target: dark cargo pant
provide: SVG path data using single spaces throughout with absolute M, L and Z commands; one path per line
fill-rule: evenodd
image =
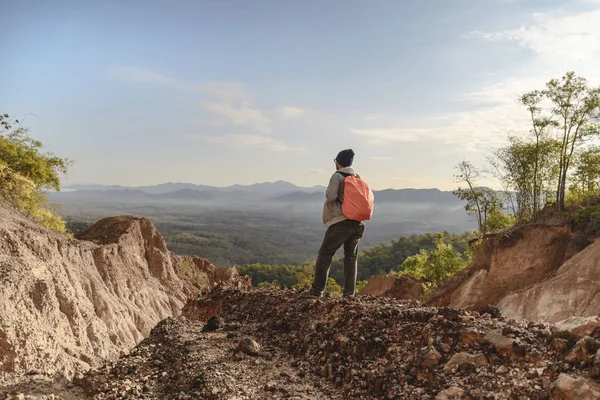
M 321 296 L 325 289 L 332 260 L 337 250 L 343 245 L 344 247 L 344 296 L 353 296 L 355 293 L 355 289 L 357 274 L 357 261 L 359 240 L 363 237 L 365 229 L 365 224 L 361 222 L 350 220 L 345 220 L 329 227 L 327 230 L 317 257 L 314 281 L 311 290 L 311 295 Z

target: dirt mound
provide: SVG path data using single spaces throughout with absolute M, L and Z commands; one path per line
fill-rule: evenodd
M 407 275 L 403 275 L 399 277 L 385 277 L 376 275 L 370 277 L 367 286 L 360 291 L 359 295 L 372 295 L 397 299 L 401 300 L 420 299 L 423 295 L 424 292 L 423 287 L 420 281 Z
M 10 209 L 0 206 L 0 300 L 4 306 L 0 308 L 0 373 L 0 386 L 10 383 L 15 375 L 33 371 L 49 374 L 59 373 L 69 377 L 92 366 L 98 366 L 108 359 L 113 359 L 134 346 L 149 334 L 158 321 L 179 314 L 188 300 L 199 292 L 206 292 L 223 280 L 232 282 L 231 286 L 249 289 L 249 281 L 238 277 L 236 270 L 220 271 L 203 259 L 177 256 L 169 252 L 162 237 L 148 219 L 121 217 L 102 220 L 81 236 L 87 241 L 75 240 L 48 230 L 34 223 Z
M 478 310 L 490 304 L 495 304 L 509 293 L 520 290 L 542 281 L 552 274 L 570 257 L 576 252 L 574 242 L 569 229 L 563 226 L 530 225 L 489 237 L 474 249 L 472 263 L 445 284 L 428 300 L 428 304 L 436 306 L 449 306 L 455 308 Z
M 171 323 L 194 326 L 195 340 L 205 341 L 210 333 L 201 332 L 204 321 L 218 314 L 225 322 L 224 332 L 232 330 L 229 349 L 222 362 L 236 363 L 236 345 L 240 338 L 248 336 L 256 340 L 265 348 L 274 349 L 284 366 L 286 359 L 295 369 L 294 373 L 284 372 L 293 378 L 307 376 L 314 385 L 331 388 L 334 392 L 317 398 L 396 399 L 448 399 L 453 398 L 476 399 L 558 399 L 566 386 L 596 387 L 594 380 L 600 375 L 600 342 L 590 337 L 564 339 L 553 326 L 540 323 L 518 323 L 503 317 L 495 318 L 472 311 L 425 307 L 414 301 L 359 296 L 351 299 L 329 298 L 319 299 L 303 297 L 290 290 L 265 290 L 246 293 L 216 290 L 187 305 L 183 314 L 188 319 L 179 319 Z M 176 373 L 169 381 L 172 392 L 165 392 L 166 382 L 157 392 L 149 388 L 150 398 L 174 398 L 174 393 L 183 393 L 180 398 L 195 398 L 203 395 L 205 377 L 195 386 L 192 377 L 204 377 L 201 369 L 202 362 L 185 361 L 186 349 L 183 345 L 181 360 L 175 370 L 187 371 L 185 380 Z M 129 356 L 113 368 L 102 372 L 99 382 L 120 382 L 128 380 L 137 386 L 139 375 L 161 376 L 162 370 L 156 368 L 137 374 L 119 366 L 133 364 Z M 208 384 L 215 390 L 212 399 L 235 399 L 241 389 L 232 385 Z M 269 380 L 278 374 L 250 364 L 248 373 L 254 374 L 253 368 L 261 370 Z M 99 398 L 109 398 L 116 383 L 103 388 Z M 254 391 L 248 398 L 265 398 L 267 394 Z M 597 398 L 588 394 L 580 399 Z M 288 392 L 291 398 L 297 393 Z M 87 385 L 97 388 L 97 383 Z

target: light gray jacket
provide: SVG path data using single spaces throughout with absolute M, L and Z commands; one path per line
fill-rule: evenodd
M 336 171 L 332 176 L 329 182 L 326 192 L 326 200 L 323 208 L 323 212 L 322 216 L 325 227 L 328 228 L 333 225 L 347 219 L 342 212 L 341 205 L 343 201 L 344 191 L 344 183 L 345 177 L 337 172 L 341 172 L 353 175 L 355 175 L 355 170 L 351 167 L 345 167 Z

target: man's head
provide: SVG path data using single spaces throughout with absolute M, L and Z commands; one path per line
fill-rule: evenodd
M 336 166 L 339 170 L 339 168 L 348 167 L 352 165 L 354 156 L 355 154 L 352 149 L 346 149 L 341 151 L 340 151 L 335 159 Z

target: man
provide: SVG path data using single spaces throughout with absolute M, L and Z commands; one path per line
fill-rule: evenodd
M 323 222 L 327 230 L 317 257 L 314 281 L 311 290 L 311 295 L 321 297 L 325 289 L 333 256 L 340 247 L 344 245 L 344 276 L 345 280 L 343 296 L 354 296 L 357 274 L 357 259 L 359 242 L 365 232 L 365 224 L 360 221 L 347 219 L 342 212 L 342 204 L 344 200 L 344 181 L 346 176 L 358 176 L 352 167 L 354 152 L 350 149 L 340 151 L 335 160 L 336 171 L 331 178 L 326 193 L 326 199 L 323 210 Z

